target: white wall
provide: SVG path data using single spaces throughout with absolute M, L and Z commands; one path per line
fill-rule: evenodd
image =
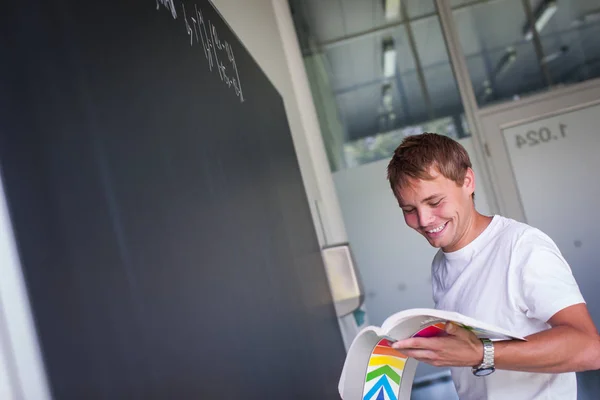
M 361 166 L 336 172 L 334 179 L 341 203 L 351 245 L 364 283 L 366 294 L 366 304 L 369 310 L 371 323 L 379 325 L 390 315 L 403 309 L 419 307 L 431 307 L 430 264 L 435 252 L 425 239 L 406 226 L 401 212 L 393 196 L 386 179 L 386 169 L 388 160 L 382 160 Z

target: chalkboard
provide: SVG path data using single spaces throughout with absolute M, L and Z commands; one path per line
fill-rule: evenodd
M 336 385 L 345 355 L 281 97 L 209 1 L 151 0 L 104 2 L 35 0 L 5 4 L 0 17 L 0 142 L 0 160 L 7 199 L 38 336 L 53 398 L 61 399 L 337 399 Z

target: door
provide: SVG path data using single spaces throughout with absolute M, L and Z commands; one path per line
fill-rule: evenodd
M 578 282 L 596 326 L 600 326 L 600 262 L 598 258 L 600 213 L 597 202 L 600 197 L 600 155 L 600 80 L 595 80 L 507 104 L 480 110 L 480 117 L 482 122 L 484 139 L 489 148 L 489 163 L 501 213 L 539 228 L 554 240 L 569 263 Z M 600 371 L 578 373 L 578 398 L 582 400 L 595 399 L 600 389 Z
M 597 228 L 600 224 L 600 214 L 596 202 L 600 197 L 600 181 L 597 175 L 600 170 L 600 131 L 600 81 L 596 80 L 500 106 L 481 110 L 480 115 L 491 157 L 488 158 L 493 176 L 493 182 L 502 214 L 525 222 L 544 231 L 555 241 L 571 266 L 587 302 L 596 324 L 600 326 L 600 295 L 597 289 L 600 285 L 599 262 L 596 254 L 600 239 Z

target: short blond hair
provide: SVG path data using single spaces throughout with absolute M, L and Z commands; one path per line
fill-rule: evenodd
M 432 180 L 433 178 L 429 172 L 432 167 L 445 177 L 453 181 L 458 185 L 463 185 L 467 170 L 473 167 L 468 154 L 464 147 L 456 141 L 446 136 L 434 133 L 424 133 L 406 137 L 396 149 L 387 169 L 387 178 L 396 197 L 398 197 L 398 190 L 405 187 L 410 179 Z

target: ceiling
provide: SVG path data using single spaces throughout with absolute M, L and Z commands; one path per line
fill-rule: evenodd
M 327 68 L 329 85 L 336 102 L 347 142 L 393 129 L 420 123 L 436 118 L 460 115 L 463 111 L 433 0 L 400 0 L 409 24 L 400 19 L 386 20 L 383 0 L 289 0 L 302 50 L 305 56 L 323 57 Z M 563 56 L 545 63 L 545 71 L 541 68 L 533 41 L 524 40 L 523 30 L 527 20 L 522 0 L 450 0 L 457 28 L 479 105 L 486 105 L 547 88 L 549 82 L 553 84 L 575 82 L 600 76 L 600 21 L 589 15 L 595 11 L 600 17 L 600 2 L 596 0 L 562 0 L 557 2 L 557 10 L 541 33 L 543 57 L 557 53 Z M 383 54 L 382 41 L 389 36 L 393 37 L 396 51 L 396 71 L 391 79 L 384 79 L 382 60 Z M 382 86 L 387 82 L 391 83 L 392 109 L 382 108 Z M 542 0 L 534 0 L 531 7 L 534 12 Z M 503 61 L 510 66 L 505 71 L 500 67 Z

